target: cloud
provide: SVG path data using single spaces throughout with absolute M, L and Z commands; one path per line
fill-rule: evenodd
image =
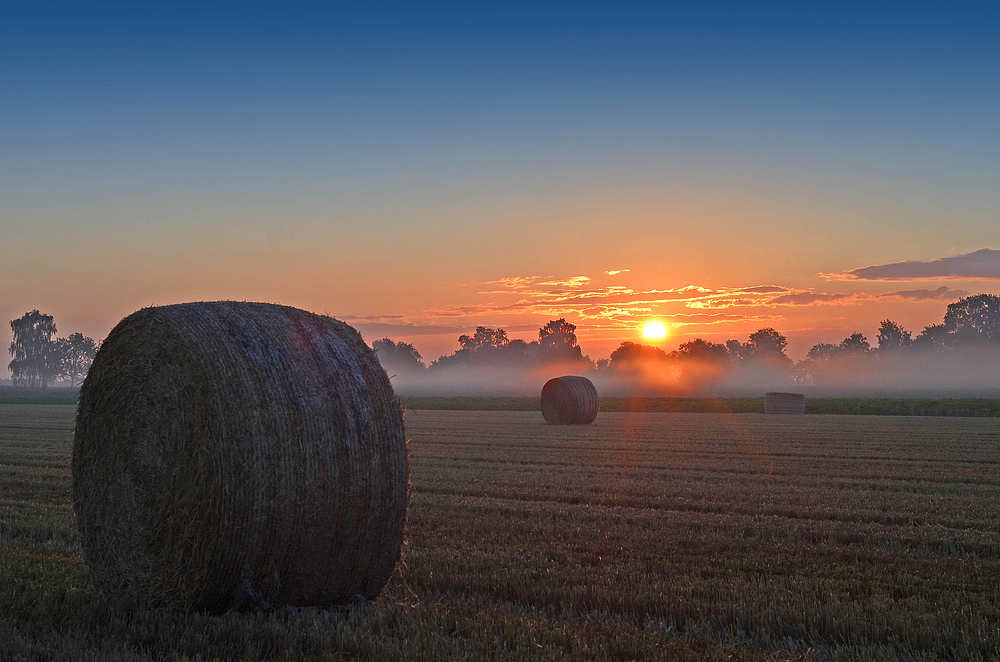
M 895 299 L 907 301 L 938 300 L 947 300 L 958 299 L 969 295 L 970 292 L 958 289 L 951 289 L 945 286 L 940 287 L 932 290 L 926 289 L 908 290 L 889 292 L 877 296 L 880 299 Z
M 873 265 L 835 274 L 821 274 L 825 277 L 834 280 L 860 280 L 893 281 L 936 279 L 979 279 L 1000 280 L 1000 250 L 985 248 L 971 253 L 949 257 L 937 258 L 927 261 L 906 261 L 882 265 Z
M 648 317 L 655 312 L 673 319 L 678 318 L 677 325 L 704 324 L 716 324 L 728 321 L 770 320 L 777 319 L 771 311 L 760 311 L 759 308 L 770 304 L 776 295 L 799 292 L 771 285 L 718 290 L 692 285 L 676 289 L 636 291 L 623 286 L 598 287 L 553 291 L 543 288 L 544 283 L 536 283 L 534 287 L 518 289 L 516 300 L 503 301 L 496 298 L 474 304 L 428 310 L 428 316 L 442 318 L 474 317 L 497 324 L 512 315 L 530 315 L 539 319 L 565 317 L 587 322 L 589 326 L 605 321 L 620 325 L 633 325 L 639 319 Z M 665 305 L 707 310 L 695 313 L 668 312 L 663 309 Z M 731 308 L 737 305 L 754 310 L 729 311 L 709 310 Z M 515 294 L 509 290 L 501 292 L 479 292 L 480 295 Z
M 686 304 L 686 308 L 699 309 L 716 309 L 740 307 L 768 306 L 773 304 L 776 295 L 802 292 L 777 286 L 766 285 L 739 288 L 722 288 L 715 290 L 693 286 L 688 286 L 678 291 L 691 295 Z
M 586 276 L 575 276 L 565 280 L 547 281 L 538 283 L 539 285 L 557 287 L 580 287 L 588 283 L 591 279 Z
M 756 286 L 754 287 L 741 288 L 741 291 L 751 293 L 768 294 L 789 292 L 792 291 L 787 288 L 776 286 Z
M 608 270 L 604 272 L 609 276 L 612 276 L 627 272 L 630 272 L 630 269 L 620 269 L 618 270 Z
M 502 285 L 503 289 L 478 292 L 485 299 L 477 303 L 424 311 L 432 318 L 478 317 L 499 323 L 511 316 L 530 315 L 539 319 L 546 317 L 567 317 L 582 321 L 614 320 L 631 324 L 635 319 L 655 314 L 676 318 L 681 309 L 698 312 L 699 317 L 690 317 L 687 323 L 705 323 L 711 314 L 712 323 L 727 321 L 781 319 L 773 317 L 773 307 L 791 307 L 853 305 L 869 300 L 881 300 L 878 296 L 856 293 L 811 291 L 770 284 L 714 288 L 691 284 L 676 288 L 635 290 L 625 286 L 594 286 L 588 277 L 580 276 L 569 278 L 526 276 L 514 276 L 488 282 Z M 890 294 L 889 298 L 917 300 L 921 297 L 946 297 L 958 291 L 949 292 Z M 725 311 L 733 317 L 721 317 L 716 311 Z
M 781 315 L 765 314 L 746 314 L 724 313 L 719 312 L 717 313 L 681 313 L 673 314 L 669 316 L 675 326 L 685 326 L 695 324 L 716 324 L 728 322 L 749 322 L 770 321 L 783 319 Z
M 483 284 L 490 284 L 512 289 L 524 289 L 530 287 L 540 280 L 546 277 L 538 276 L 512 276 L 490 281 L 487 281 Z
M 771 300 L 772 305 L 802 306 L 823 305 L 828 304 L 832 305 L 837 304 L 851 304 L 856 303 L 864 297 L 855 294 L 839 293 L 827 293 L 801 292 L 803 293 L 787 294 L 776 297 Z

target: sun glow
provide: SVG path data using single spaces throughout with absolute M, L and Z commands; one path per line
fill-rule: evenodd
M 662 323 L 654 321 L 654 322 L 647 323 L 643 329 L 643 336 L 647 338 L 664 338 L 666 335 L 666 328 Z

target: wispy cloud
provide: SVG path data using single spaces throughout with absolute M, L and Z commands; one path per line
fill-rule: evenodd
M 677 327 L 698 324 L 718 324 L 726 322 L 781 319 L 767 306 L 772 306 L 776 297 L 803 292 L 773 285 L 758 285 L 741 288 L 712 288 L 691 284 L 678 288 L 637 290 L 623 285 L 596 286 L 585 276 L 565 278 L 513 276 L 488 282 L 501 288 L 477 292 L 484 299 L 476 303 L 425 311 L 430 318 L 445 319 L 473 317 L 492 324 L 500 324 L 505 320 L 529 316 L 541 319 L 547 317 L 568 317 L 588 325 L 631 326 L 654 314 L 669 317 Z M 700 312 L 683 313 L 684 309 Z
M 548 277 L 538 276 L 512 276 L 490 281 L 487 281 L 483 284 L 494 285 L 510 289 L 524 289 L 532 286 L 537 282 Z
M 715 290 L 693 286 L 684 287 L 680 290 L 690 296 L 685 307 L 697 309 L 716 309 L 770 306 L 774 304 L 776 298 L 781 295 L 802 293 L 801 291 L 775 286 L 767 285 L 735 288 L 720 288 Z
M 557 287 L 580 287 L 589 283 L 591 279 L 586 276 L 573 276 L 566 280 L 555 280 L 539 282 L 538 284 L 542 286 Z
M 691 324 L 716 324 L 732 322 L 748 322 L 769 321 L 782 319 L 782 316 L 773 314 L 764 314 L 747 312 L 743 313 L 733 313 L 715 312 L 713 313 L 679 313 L 669 316 L 675 326 L 681 326 Z
M 675 326 L 718 324 L 730 322 L 769 322 L 782 319 L 781 308 L 828 306 L 853 306 L 875 301 L 948 301 L 968 295 L 965 290 L 948 288 L 902 290 L 876 294 L 841 292 L 827 292 L 766 285 L 726 288 L 711 288 L 691 284 L 679 288 L 635 290 L 625 286 L 594 287 L 581 278 L 542 280 L 536 277 L 512 277 L 493 282 L 513 283 L 517 286 L 502 290 L 479 292 L 486 300 L 473 304 L 425 311 L 431 319 L 477 318 L 484 323 L 501 324 L 504 319 L 531 317 L 538 318 L 567 317 L 589 325 L 631 326 L 653 315 L 668 317 Z
M 609 270 L 605 271 L 606 275 L 611 276 L 617 275 L 623 273 L 630 272 L 630 269 L 619 269 L 617 270 Z
M 767 285 L 765 286 L 760 286 L 741 288 L 741 291 L 752 293 L 767 294 L 780 293 L 789 292 L 788 288 Z
M 863 267 L 841 273 L 821 274 L 826 278 L 834 280 L 899 281 L 936 279 L 977 279 L 1000 280 L 1000 250 L 985 248 L 967 254 L 933 259 L 928 261 L 907 261 Z
M 926 289 L 906 290 L 883 293 L 877 296 L 881 299 L 892 299 L 908 301 L 935 300 L 949 300 L 958 299 L 962 297 L 968 296 L 970 292 L 958 289 L 951 289 L 945 286 L 940 287 L 932 290 Z
M 803 306 L 847 304 L 853 304 L 865 299 L 864 295 L 841 293 L 833 293 L 801 292 L 800 293 L 786 294 L 772 298 L 771 305 Z

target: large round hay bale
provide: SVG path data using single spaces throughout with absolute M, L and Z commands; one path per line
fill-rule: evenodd
M 589 424 L 595 420 L 599 411 L 599 402 L 596 388 L 589 379 L 579 376 L 564 376 L 548 380 L 544 385 L 541 392 L 541 411 L 546 422 L 551 425 Z
M 222 301 L 144 308 L 121 321 L 104 341 L 80 390 L 72 459 L 73 497 L 85 559 L 100 592 L 115 602 L 212 611 L 263 606 L 331 606 L 377 595 L 387 581 L 400 554 L 408 493 L 407 462 L 402 417 L 388 378 L 356 330 L 334 319 L 279 305 Z
M 805 414 L 805 397 L 803 394 L 779 392 L 769 392 L 765 394 L 765 414 Z

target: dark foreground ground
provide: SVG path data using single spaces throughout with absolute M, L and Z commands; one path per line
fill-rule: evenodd
M 72 406 L 0 406 L 0 660 L 547 660 L 760 660 L 789 659 L 886 660 L 1000 660 L 1000 421 L 988 418 L 928 418 L 849 416 L 768 417 L 756 414 L 603 412 L 592 426 L 549 427 L 533 412 L 407 411 L 412 498 L 404 560 L 373 610 L 209 615 L 144 611 L 121 613 L 97 596 L 81 559 L 69 501 Z

